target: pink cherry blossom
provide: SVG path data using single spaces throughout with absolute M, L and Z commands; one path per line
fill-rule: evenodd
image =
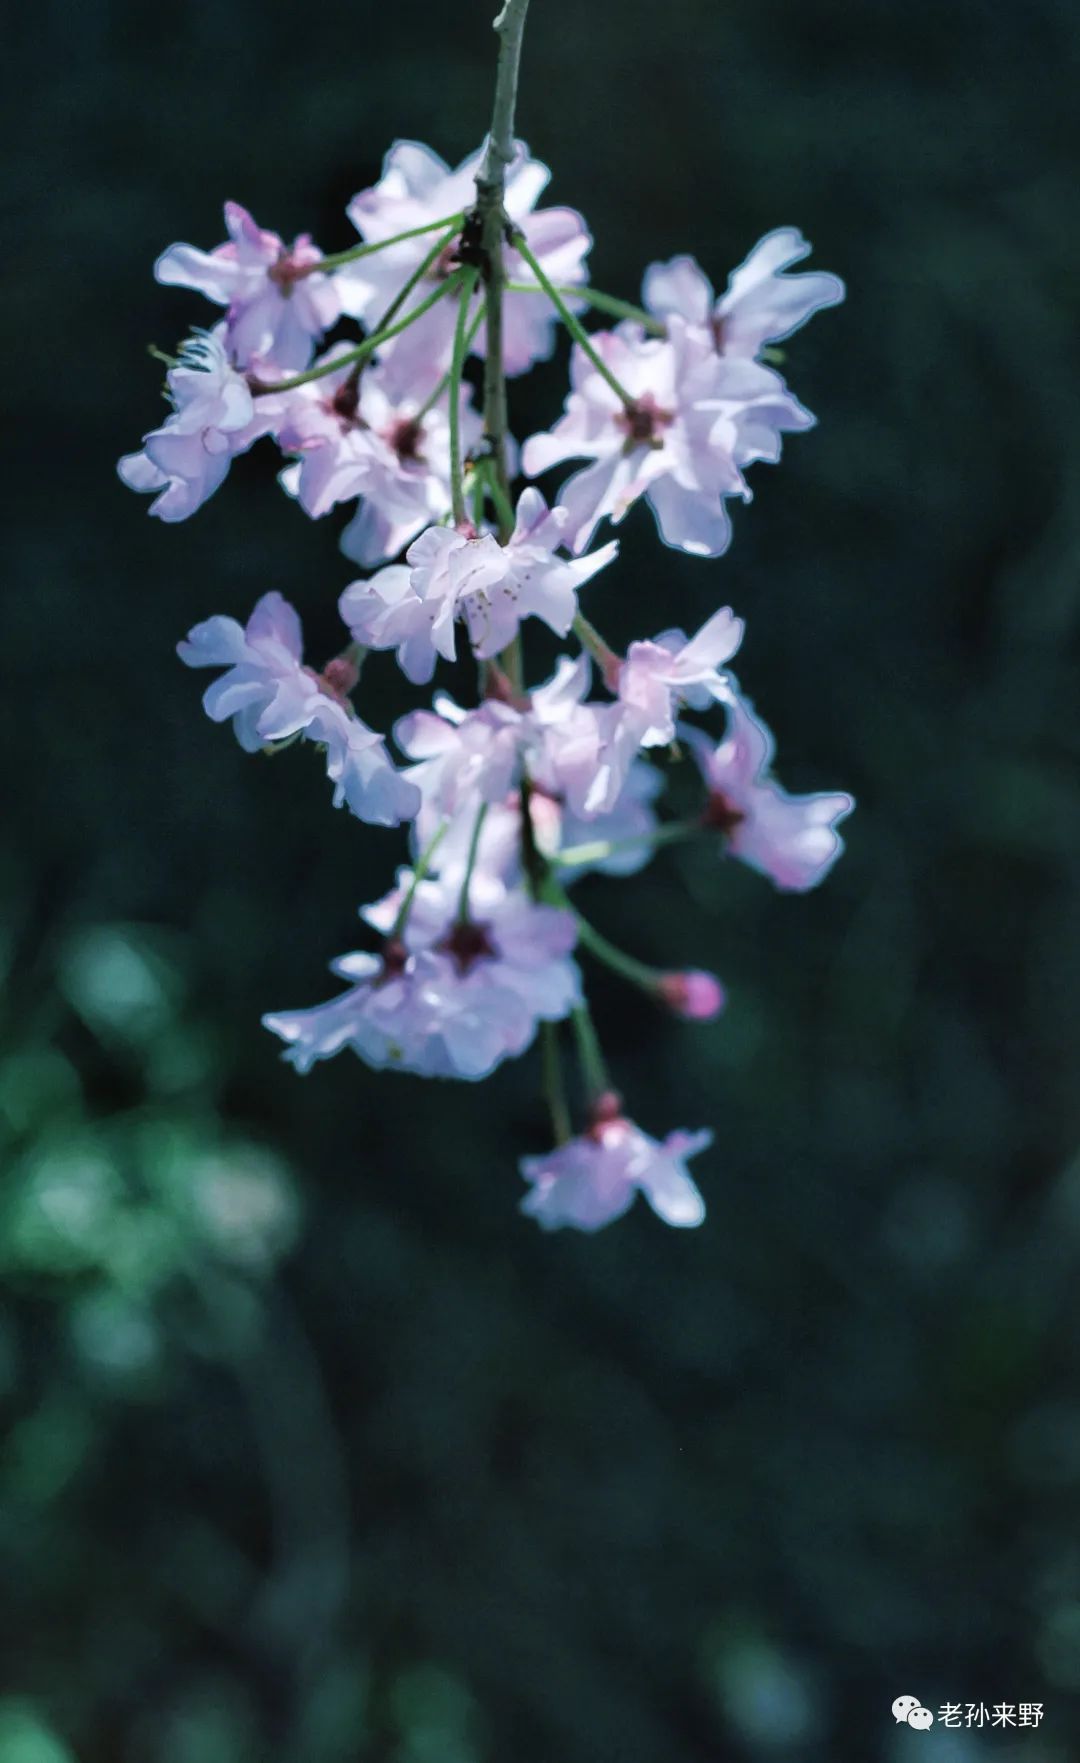
M 402 870 L 397 889 L 362 915 L 387 938 L 382 956 L 351 955 L 335 963 L 334 970 L 354 981 L 352 989 L 326 1004 L 306 1011 L 273 1013 L 263 1023 L 289 1043 L 288 1058 L 301 1070 L 349 1045 L 370 1065 L 413 1071 L 427 1076 L 480 1080 L 505 1059 L 518 1056 L 532 1043 L 539 1021 L 561 1020 L 580 1000 L 580 976 L 571 955 L 577 932 L 572 914 L 533 903 L 523 889 L 512 889 L 479 871 L 471 877 L 468 918 L 460 916 L 460 877 L 430 879 L 416 886 L 405 927 L 397 934 L 398 915 L 415 878 Z
M 640 1190 L 661 1220 L 675 1227 L 696 1227 L 704 1221 L 705 1206 L 700 1192 L 687 1171 L 686 1161 L 712 1144 L 712 1132 L 673 1133 L 660 1143 L 619 1113 L 602 1117 L 587 1133 L 542 1156 L 522 1158 L 519 1168 L 531 1187 L 520 1208 L 548 1230 L 568 1226 L 592 1233 L 627 1212 Z
M 278 234 L 260 229 L 245 208 L 229 201 L 224 208 L 228 241 L 208 252 L 186 244 L 174 244 L 157 261 L 154 274 L 160 283 L 197 289 L 215 303 L 228 307 L 226 326 L 228 347 L 238 366 L 295 370 L 307 367 L 317 339 L 336 322 L 342 311 L 337 288 L 330 276 L 309 271 L 323 256 L 305 233 L 287 248 Z
M 234 369 L 224 345 L 224 325 L 211 332 L 199 332 L 182 346 L 177 364 L 168 371 L 166 379 L 173 410 L 162 426 L 145 435 L 143 450 L 123 457 L 118 464 L 119 477 L 131 488 L 141 492 L 158 492 L 149 512 L 168 523 L 186 519 L 200 507 L 223 482 L 233 459 L 274 428 L 274 417 L 268 402 L 254 400 L 245 377 Z
M 585 812 L 584 802 L 595 773 L 600 748 L 599 717 L 606 707 L 584 703 L 592 670 L 587 654 L 573 659 L 561 656 L 551 679 L 515 704 L 491 697 L 475 710 L 464 710 L 445 694 L 436 694 L 432 709 L 414 712 L 399 721 L 394 730 L 396 744 L 414 763 L 403 772 L 420 789 L 424 803 L 413 826 L 414 849 L 420 854 L 440 832 L 434 863 L 437 872 L 464 868 L 476 815 L 482 804 L 488 809 L 478 848 L 481 867 L 506 879 L 520 879 L 524 852 L 520 785 L 528 776 L 532 842 L 545 859 L 555 862 L 560 848 L 588 846 L 596 854 L 564 871 L 567 881 L 594 870 L 623 875 L 638 871 L 652 856 L 649 837 L 657 821 L 653 805 L 664 779 L 650 764 L 633 764 L 613 809 L 599 816 Z
M 476 202 L 475 181 L 484 152 L 478 150 L 453 171 L 432 150 L 417 142 L 398 142 L 387 154 L 380 183 L 354 197 L 347 212 L 365 241 L 374 243 L 470 209 Z M 535 208 L 550 177 L 549 169 L 530 157 L 525 143 L 516 142 L 514 159 L 506 173 L 505 209 L 549 277 L 557 285 L 583 283 L 591 240 L 581 216 L 569 208 Z M 345 309 L 372 325 L 430 251 L 439 233 L 435 229 L 366 256 L 339 272 Z M 549 358 L 554 346 L 555 315 L 547 296 L 539 292 L 508 292 L 503 309 L 503 355 L 507 374 L 521 374 L 535 361 Z M 455 319 L 455 302 L 447 299 L 386 346 L 388 360 L 406 357 L 418 350 L 445 364 L 449 358 Z M 428 272 L 428 287 L 421 283 L 408 304 L 415 304 L 457 265 L 452 245 Z M 533 273 L 509 244 L 503 249 L 508 282 L 536 285 Z M 482 356 L 487 346 L 482 325 L 472 348 Z M 571 296 L 567 302 L 577 311 L 582 303 Z
M 390 383 L 381 364 L 348 365 L 278 396 L 277 436 L 283 451 L 298 454 L 298 470 L 289 484 L 307 514 L 318 519 L 339 503 L 361 498 L 360 509 L 342 538 L 342 549 L 353 559 L 370 568 L 395 556 L 429 524 L 448 514 L 451 506 L 448 398 L 445 394 L 428 409 L 429 398 L 439 381 L 438 370 L 421 364 L 413 384 Z M 471 387 L 462 385 L 459 406 L 463 448 L 467 450 L 480 438 L 483 422 L 471 406 Z M 327 362 L 350 347 L 342 342 L 323 359 Z
M 638 748 L 666 745 L 675 740 L 677 708 L 684 703 L 700 709 L 715 700 L 727 700 L 733 688 L 721 668 L 739 650 L 745 625 L 727 607 L 716 612 L 691 640 L 679 631 L 666 632 L 653 641 L 632 643 L 614 681 L 617 702 L 598 711 L 600 746 L 585 806 L 590 811 L 610 810 L 616 801 Z
M 752 497 L 741 468 L 757 460 L 777 461 L 781 431 L 807 429 L 814 421 L 775 372 L 752 361 L 717 356 L 706 333 L 671 316 L 664 339 L 648 337 L 640 325 L 628 322 L 591 336 L 593 346 L 631 402 L 626 405 L 577 344 L 571 354 L 571 391 L 564 414 L 549 433 L 533 435 L 521 454 L 526 475 L 535 476 L 570 458 L 583 457 L 594 460 L 562 486 L 560 501 L 568 510 L 567 542 L 576 553 L 585 548 L 602 517 L 618 523 L 642 495 L 649 501 L 665 544 L 694 554 L 715 556 L 727 549 L 732 532 L 725 499 Z
M 724 740 L 716 746 L 701 729 L 681 725 L 679 732 L 694 752 L 710 795 L 705 820 L 724 833 L 728 852 L 767 875 L 782 889 L 803 892 L 819 884 L 845 848 L 836 828 L 855 806 L 853 796 L 842 792 L 789 796 L 769 773 L 775 746 L 771 732 L 744 699 L 733 693 L 727 702 L 728 728 Z
M 346 804 L 356 817 L 372 824 L 395 825 L 412 817 L 420 807 L 420 792 L 394 769 L 383 740 L 354 714 L 347 693 L 356 680 L 356 668 L 342 659 L 329 663 L 321 675 L 302 664 L 302 629 L 295 611 L 277 592 L 262 596 L 244 628 L 234 618 L 218 615 L 194 627 L 177 649 L 181 659 L 190 667 L 214 666 L 227 669 L 206 691 L 203 701 L 206 712 L 216 723 L 232 719 L 238 741 L 247 752 L 298 735 L 325 748 L 327 773 L 334 785 L 334 806 Z
M 515 529 L 504 547 L 491 533 L 473 534 L 446 527 L 430 527 L 408 548 L 406 565 L 391 565 L 369 580 L 352 583 L 342 595 L 338 606 L 355 639 L 370 648 L 396 648 L 401 668 L 413 683 L 425 683 L 433 674 L 438 656 L 452 661 L 456 654 L 456 624 L 464 622 L 473 654 L 482 659 L 494 657 L 511 642 L 524 618 L 535 615 L 561 636 L 568 634 L 577 609 L 577 589 L 615 558 L 618 544 L 611 543 L 585 558 L 569 560 L 556 556 L 566 518 L 559 510 L 549 511 L 538 491 L 528 488 L 519 499 Z
M 526 714 L 493 698 L 474 709 L 466 712 L 445 694 L 436 694 L 432 709 L 412 712 L 394 725 L 395 744 L 414 762 L 404 773 L 421 791 L 425 809 L 433 825 L 464 810 L 471 816 L 481 804 L 493 805 L 505 799 L 517 785 L 529 727 Z
M 845 299 L 844 283 L 831 273 L 818 271 L 793 275 L 782 273 L 810 253 L 811 247 L 796 228 L 779 228 L 762 238 L 739 268 L 731 275 L 725 294 L 718 300 L 710 281 L 693 257 L 685 255 L 649 266 L 644 277 L 643 296 L 647 309 L 663 320 L 675 315 L 690 325 L 709 328 L 716 349 L 726 355 L 755 358 L 767 344 L 778 342 L 798 330 L 815 312 Z

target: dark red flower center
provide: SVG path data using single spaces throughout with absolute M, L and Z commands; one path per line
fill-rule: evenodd
M 283 297 L 288 298 L 291 294 L 295 282 L 307 273 L 307 266 L 298 262 L 290 249 L 283 248 L 277 259 L 267 270 L 267 278 L 278 287 Z
M 408 954 L 404 943 L 400 938 L 392 937 L 385 941 L 382 952 L 382 971 L 374 983 L 379 986 L 403 974 L 407 964 Z
M 712 791 L 702 815 L 702 825 L 729 836 L 745 819 L 745 813 L 735 808 L 720 791 Z
M 359 380 L 357 374 L 351 374 L 334 393 L 329 402 L 331 410 L 338 418 L 344 428 L 363 425 L 358 413 L 360 393 Z
M 674 413 L 659 406 L 651 393 L 645 393 L 639 398 L 631 400 L 616 417 L 616 422 L 626 435 L 624 449 L 628 452 L 640 446 L 647 446 L 656 449 L 663 447 L 663 432 L 674 421 Z
M 424 430 L 419 418 L 397 419 L 385 434 L 386 441 L 402 462 L 418 462 L 422 460 L 421 445 L 424 439 Z
M 456 921 L 437 947 L 440 951 L 451 956 L 461 974 L 467 974 L 478 961 L 496 956 L 498 952 L 490 937 L 487 926 L 470 920 Z

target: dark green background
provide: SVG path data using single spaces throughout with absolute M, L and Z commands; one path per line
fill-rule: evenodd
M 302 1080 L 280 1065 L 259 1013 L 328 996 L 325 960 L 358 941 L 354 907 L 386 886 L 402 843 L 334 813 L 311 754 L 254 761 L 205 719 L 172 646 L 193 621 L 279 588 L 302 609 L 316 660 L 337 647 L 334 600 L 349 577 L 332 521 L 308 524 L 273 485 L 271 452 L 259 448 L 190 524 L 164 529 L 114 478 L 114 460 L 160 417 L 160 373 L 144 346 L 168 346 L 208 309 L 150 280 L 152 258 L 174 238 L 214 244 L 226 195 L 287 236 L 308 226 L 328 251 L 350 242 L 342 208 L 397 136 L 425 139 L 454 163 L 480 141 L 493 85 L 492 5 L 88 4 L 46 0 L 9 29 L 12 140 L 3 162 L 8 556 L 0 644 L 10 774 L 0 1109 L 2 1148 L 1 1763 L 696 1763 L 731 1758 L 1063 1761 L 1080 1755 L 1077 1024 L 1080 971 L 1076 626 L 1080 589 L 1074 8 L 899 0 L 590 5 L 534 0 L 526 42 L 519 129 L 594 230 L 593 280 L 632 299 L 647 261 L 690 249 L 720 282 L 765 230 L 798 224 L 850 296 L 791 343 L 786 372 L 821 424 L 754 479 L 730 555 L 711 564 L 663 550 L 644 510 L 625 523 L 622 561 L 590 590 L 590 611 L 613 639 L 699 622 L 722 600 L 749 620 L 739 677 L 776 729 L 787 783 L 856 792 L 846 856 L 822 891 L 797 899 L 691 848 L 665 852 L 641 881 L 586 884 L 581 904 L 644 958 L 716 966 L 731 988 L 728 1015 L 704 1030 L 663 1022 L 600 976 L 596 1010 L 620 1083 L 647 1129 L 714 1124 L 716 1147 L 695 1166 L 710 1208 L 701 1232 L 668 1232 L 642 1208 L 598 1238 L 544 1237 L 518 1214 L 517 1154 L 543 1142 L 531 1059 L 474 1089 L 377 1076 L 345 1056 Z M 927 1702 L 1044 1702 L 1038 1732 L 909 1732 L 888 1711 L 901 1692 Z M 546 424 L 561 402 L 566 357 L 512 394 L 517 433 Z M 380 727 L 409 702 L 389 663 L 366 670 L 364 712 Z

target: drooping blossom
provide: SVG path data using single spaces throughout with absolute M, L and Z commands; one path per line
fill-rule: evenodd
M 287 248 L 278 234 L 259 228 L 247 210 L 233 202 L 225 202 L 224 210 L 228 241 L 207 252 L 187 244 L 174 244 L 156 261 L 154 273 L 159 283 L 196 289 L 216 304 L 228 307 L 225 326 L 228 349 L 240 368 L 296 370 L 308 367 L 317 340 L 338 320 L 342 310 L 334 278 L 309 269 L 323 257 L 308 235 L 301 235 Z
M 715 613 L 691 640 L 679 631 L 666 632 L 653 641 L 631 643 L 613 682 L 617 700 L 599 710 L 600 747 L 585 806 L 594 811 L 610 808 L 616 800 L 638 749 L 670 744 L 676 737 L 676 716 L 681 704 L 701 708 L 716 700 L 726 701 L 734 688 L 722 669 L 740 647 L 745 624 L 726 607 Z
M 717 746 L 701 729 L 680 725 L 679 734 L 691 748 L 710 794 L 704 820 L 722 832 L 729 853 L 770 877 L 781 890 L 805 891 L 819 884 L 845 848 L 835 827 L 854 809 L 854 797 L 844 792 L 788 795 L 770 774 L 775 747 L 773 736 L 746 700 L 734 693 L 726 700 L 728 725 L 724 739 Z
M 356 668 L 343 656 L 329 663 L 321 674 L 302 664 L 302 629 L 294 609 L 275 591 L 261 598 L 244 628 L 232 617 L 217 615 L 194 627 L 177 649 L 181 659 L 190 667 L 219 666 L 227 670 L 207 688 L 203 701 L 207 713 L 216 723 L 231 719 L 240 745 L 248 752 L 297 735 L 325 747 L 327 773 L 334 785 L 334 806 L 345 804 L 360 820 L 379 825 L 395 825 L 412 817 L 421 805 L 419 791 L 393 767 L 383 739 L 353 712 L 347 693 L 356 683 Z
M 362 369 L 349 361 L 339 369 L 278 396 L 277 438 L 283 451 L 298 455 L 296 475 L 287 482 L 307 514 L 318 519 L 337 504 L 361 498 L 357 513 L 342 537 L 342 550 L 355 561 L 372 568 L 399 554 L 427 525 L 443 518 L 451 508 L 448 395 L 427 408 L 440 377 L 437 369 L 419 362 L 412 384 L 389 384 L 384 366 L 368 362 Z M 459 396 L 460 425 L 464 452 L 479 439 L 483 423 L 471 404 L 471 388 L 463 383 Z M 341 342 L 324 360 L 350 348 Z
M 492 533 L 473 534 L 448 527 L 430 527 L 409 547 L 406 564 L 386 567 L 369 580 L 352 583 L 340 597 L 339 608 L 355 639 L 369 648 L 396 648 L 400 667 L 415 684 L 431 679 L 438 655 L 450 661 L 456 657 L 456 624 L 464 622 L 472 652 L 480 659 L 493 658 L 511 642 L 525 617 L 537 616 L 561 637 L 568 633 L 577 610 L 577 590 L 614 559 L 618 546 L 614 541 L 585 558 L 569 560 L 555 554 L 563 540 L 564 513 L 548 509 L 538 490 L 527 489 L 518 501 L 516 527 L 504 547 Z
M 646 308 L 662 320 L 677 316 L 688 324 L 709 330 L 716 349 L 725 355 L 756 359 L 766 345 L 785 339 L 799 329 L 816 312 L 845 299 L 844 282 L 829 272 L 783 273 L 808 255 L 812 248 L 797 228 L 778 228 L 762 238 L 730 278 L 725 293 L 717 300 L 712 283 L 692 256 L 680 255 L 667 262 L 650 265 L 644 276 L 643 297 Z
M 704 1200 L 686 1168 L 687 1161 L 712 1144 L 712 1132 L 672 1133 L 662 1142 L 652 1138 L 619 1112 L 603 1112 L 589 1131 L 544 1155 L 522 1158 L 519 1168 L 531 1187 L 520 1208 L 548 1230 L 569 1226 L 591 1233 L 626 1213 L 640 1191 L 661 1220 L 675 1227 L 696 1227 L 704 1221 Z
M 386 156 L 380 182 L 354 197 L 347 211 L 365 242 L 374 243 L 471 209 L 477 200 L 475 180 L 484 154 L 478 150 L 453 170 L 429 148 L 417 142 L 398 142 Z M 526 144 L 517 141 L 513 160 L 506 171 L 505 210 L 550 279 L 558 286 L 583 284 L 591 239 L 582 217 L 570 208 L 535 208 L 551 176 L 548 168 L 530 157 Z M 436 228 L 361 258 L 338 273 L 345 309 L 372 326 L 431 250 L 440 233 Z M 556 316 L 546 294 L 508 291 L 503 303 L 503 348 L 506 373 L 516 376 L 553 353 Z M 445 363 L 449 360 L 457 305 L 452 299 L 441 302 L 386 347 L 387 358 L 397 361 L 419 351 Z M 403 309 L 419 302 L 458 265 L 452 244 L 433 265 Z M 532 271 L 509 244 L 503 252 L 508 282 L 536 285 Z M 477 355 L 486 352 L 485 330 L 482 324 L 472 347 Z M 567 301 L 576 311 L 582 303 L 571 296 Z
M 647 497 L 665 544 L 694 554 L 715 556 L 727 549 L 732 533 L 726 502 L 729 497 L 752 498 L 742 468 L 758 460 L 778 461 L 782 432 L 812 427 L 815 418 L 798 403 L 778 374 L 754 361 L 717 355 L 707 334 L 672 315 L 665 338 L 650 337 L 633 321 L 591 336 L 591 343 L 630 402 L 625 402 L 577 344 L 571 354 L 571 390 L 564 412 L 550 432 L 534 435 L 524 445 L 522 457 L 525 473 L 533 477 L 573 457 L 593 460 L 563 485 L 559 499 L 569 512 L 566 541 L 575 553 L 584 550 L 602 517 L 618 523 L 641 496 Z
M 145 436 L 142 451 L 125 456 L 118 463 L 119 476 L 132 490 L 157 494 L 148 512 L 169 523 L 187 518 L 199 508 L 223 482 L 233 459 L 274 428 L 275 415 L 268 401 L 254 399 L 245 377 L 233 367 L 224 343 L 224 325 L 219 325 L 211 332 L 199 332 L 182 345 L 178 361 L 165 375 L 173 409 L 165 423 Z
M 534 904 L 523 888 L 510 888 L 478 869 L 471 877 L 467 916 L 462 916 L 459 876 L 432 878 L 416 885 L 406 923 L 398 929 L 402 906 L 415 881 L 411 872 L 402 870 L 396 890 L 362 914 L 386 938 L 381 955 L 349 955 L 336 962 L 333 970 L 354 982 L 348 992 L 314 1009 L 269 1014 L 263 1023 L 289 1044 L 288 1058 L 300 1071 L 350 1045 L 369 1065 L 407 1070 L 426 1076 L 480 1080 L 505 1059 L 518 1056 L 531 1044 L 540 1021 L 562 1020 L 580 1000 L 580 977 L 572 956 L 577 931 L 573 915 L 550 906 Z

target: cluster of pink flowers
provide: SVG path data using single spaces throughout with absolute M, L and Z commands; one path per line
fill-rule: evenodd
M 341 649 L 319 667 L 305 661 L 298 613 L 271 588 L 243 624 L 220 614 L 194 626 L 177 651 L 187 666 L 217 669 L 203 705 L 250 752 L 305 741 L 321 752 L 336 804 L 372 825 L 410 827 L 411 862 L 382 901 L 360 908 L 369 946 L 331 963 L 346 987 L 328 1002 L 264 1017 L 299 1072 L 349 1046 L 370 1066 L 475 1082 L 546 1035 L 554 1148 L 523 1160 L 524 1210 L 544 1226 L 594 1230 L 625 1212 L 639 1191 L 669 1225 L 699 1225 L 706 1208 L 685 1164 L 711 1142 L 707 1132 L 652 1138 L 629 1118 L 607 1075 L 575 953 L 601 960 L 681 1019 L 709 1022 L 725 1004 L 720 980 L 698 969 L 659 971 L 616 949 L 575 910 L 572 883 L 586 872 L 637 875 L 660 844 L 696 833 L 789 891 L 815 887 L 843 850 L 837 827 L 854 804 L 847 793 L 789 795 L 772 775 L 773 737 L 730 672 L 744 624 L 725 606 L 690 637 L 679 629 L 647 634 L 619 654 L 597 632 L 593 615 L 619 542 L 593 539 L 645 497 L 668 546 L 716 557 L 731 543 L 729 498 L 749 499 L 748 467 L 780 458 L 782 436 L 814 423 L 776 370 L 776 345 L 844 291 L 829 273 L 790 273 L 810 248 L 795 229 L 779 229 L 756 245 L 721 297 L 689 256 L 647 268 L 639 307 L 588 287 L 589 230 L 573 209 L 537 206 L 550 174 L 519 142 L 506 177 L 501 276 L 477 247 L 478 153 L 453 170 L 423 145 L 399 142 L 388 154 L 381 179 L 347 206 L 361 242 L 326 257 L 305 234 L 288 245 L 233 202 L 225 205 L 226 242 L 209 251 L 174 244 L 156 263 L 158 281 L 202 292 L 224 315 L 182 344 L 166 375 L 170 414 L 118 468 L 163 521 L 186 519 L 223 483 L 232 458 L 268 436 L 285 456 L 280 483 L 312 519 L 349 505 L 341 549 L 366 572 L 340 592 Z M 467 363 L 513 377 L 553 353 L 560 323 L 573 333 L 566 411 L 519 451 L 526 479 L 580 461 L 549 502 L 532 483 L 511 494 L 506 437 L 488 435 Z M 392 651 L 407 681 L 426 685 L 442 662 L 470 653 L 478 664 L 479 702 L 463 707 L 442 693 L 400 718 L 389 739 L 362 720 L 362 669 L 371 651 Z M 701 780 L 699 809 L 689 822 L 660 818 L 666 769 L 686 751 Z M 573 1137 L 559 1083 L 559 1024 L 569 1021 L 580 1055 L 582 1131 Z M 566 645 L 546 682 L 527 686 L 521 635 L 535 619 Z M 500 299 L 502 362 L 488 360 L 489 296 Z M 580 317 L 594 306 L 618 318 L 612 329 L 585 330 Z

